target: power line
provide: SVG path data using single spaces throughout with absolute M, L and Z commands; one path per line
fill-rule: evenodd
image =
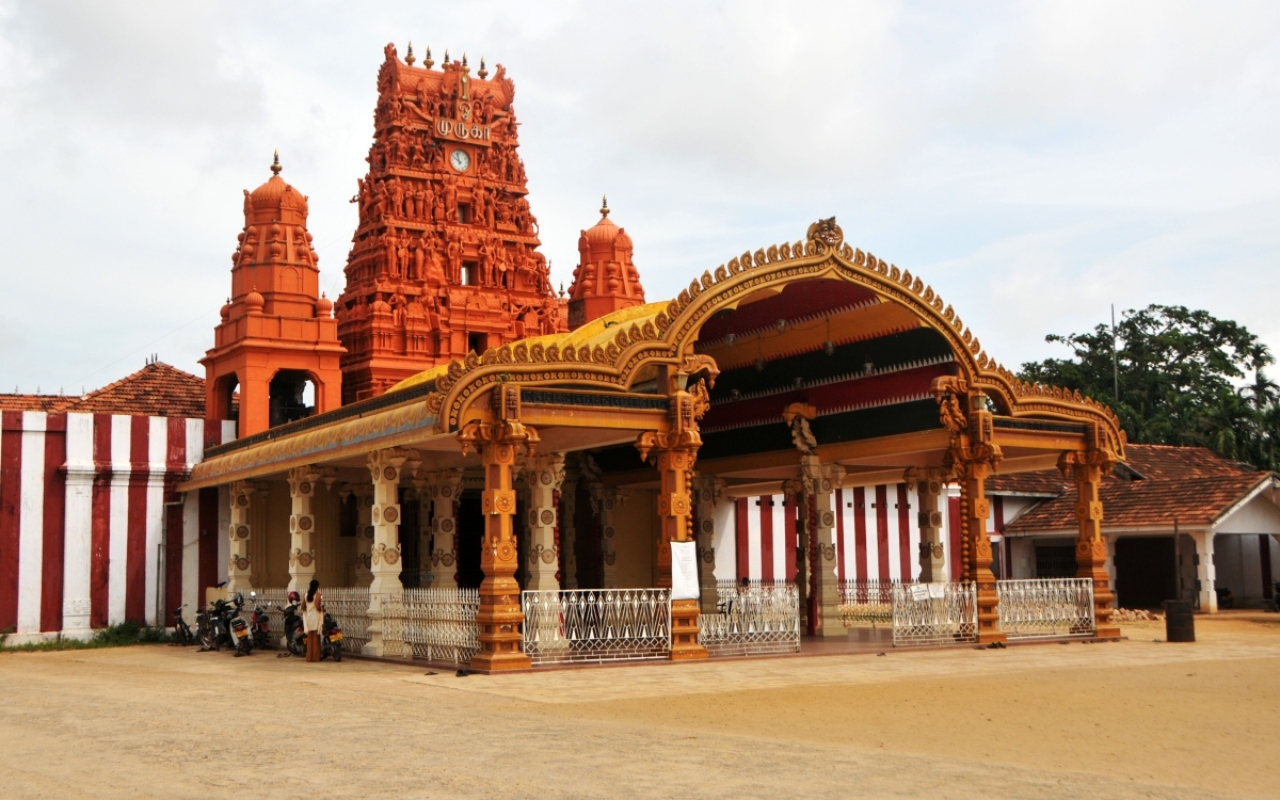
M 204 312 L 198 316 L 149 342 L 110 362 L 89 373 L 79 380 L 70 382 L 73 386 L 77 383 L 83 384 L 87 379 L 129 358 L 176 333 L 181 330 L 215 313 L 219 313 L 217 309 L 210 312 Z

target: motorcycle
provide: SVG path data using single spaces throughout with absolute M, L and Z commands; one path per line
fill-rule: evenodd
M 224 599 L 219 598 L 197 614 L 197 628 L 202 651 L 219 651 L 224 644 L 232 644 L 228 628 L 228 624 L 230 616 L 230 604 Z
M 250 592 L 250 601 L 254 602 L 250 625 L 253 648 L 267 648 L 271 646 L 269 626 L 269 619 L 267 607 L 256 602 L 257 598 L 256 592 Z
M 288 653 L 298 656 L 304 656 L 306 647 L 303 621 L 298 611 L 299 603 L 295 601 L 284 607 L 276 607 L 285 615 L 283 624 L 284 630 L 285 646 Z
M 182 612 L 187 606 L 187 604 L 183 604 L 173 611 L 173 615 L 175 623 L 173 638 L 173 643 L 178 646 L 187 646 L 196 643 L 197 639 L 195 634 L 182 616 Z
M 235 649 L 235 657 L 247 656 L 251 653 L 254 643 L 249 624 L 243 616 L 244 599 L 242 594 L 237 592 L 233 599 L 234 606 L 230 613 L 228 627 Z
M 343 633 L 333 616 L 325 611 L 321 639 L 321 659 L 331 656 L 336 664 L 341 662 L 342 652 Z

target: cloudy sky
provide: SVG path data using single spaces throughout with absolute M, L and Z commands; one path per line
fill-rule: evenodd
M 349 203 L 371 136 L 376 74 L 386 42 L 504 64 L 516 83 L 523 156 L 554 282 L 569 281 L 579 230 L 594 223 L 601 193 L 636 242 L 636 258 L 650 300 L 668 297 L 697 275 L 748 249 L 799 238 L 814 218 L 836 215 L 849 242 L 919 274 L 958 309 L 991 354 L 1009 366 L 1066 352 L 1043 335 L 1085 330 L 1119 310 L 1156 302 L 1188 305 L 1238 320 L 1280 348 L 1280 3 L 756 3 L 442 2 L 382 3 L 373 11 L 338 2 L 0 2 L 0 298 L 0 391 L 89 390 L 141 367 L 148 353 L 195 373 L 229 286 L 230 259 L 241 224 L 242 191 L 266 180 L 272 149 L 279 148 L 286 178 L 311 198 L 311 223 L 329 296 L 337 295 L 356 212 Z

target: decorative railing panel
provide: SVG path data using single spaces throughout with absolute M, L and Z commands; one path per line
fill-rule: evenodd
M 900 581 L 880 580 L 847 580 L 840 583 L 840 613 L 843 626 L 849 628 L 892 624 L 892 587 L 900 584 Z
M 893 641 L 895 646 L 934 645 L 976 641 L 977 627 L 976 589 L 974 583 L 917 583 L 913 584 L 896 584 L 891 587 Z
M 480 631 L 476 618 L 480 602 L 478 588 L 406 588 L 389 610 L 384 604 L 384 614 L 393 613 L 400 615 L 400 627 L 397 633 L 410 651 L 404 654 L 437 662 L 466 663 L 479 649 L 478 638 Z
M 1090 579 L 1067 578 L 1057 579 L 997 580 L 998 607 L 1001 630 L 1011 639 L 1039 638 L 1094 635 L 1095 627 L 1093 585 Z
M 343 648 L 344 652 L 360 653 L 369 639 L 368 631 L 370 596 L 369 587 L 341 587 L 321 590 L 327 611 L 334 617 L 344 634 Z
M 610 589 L 598 590 L 527 591 L 522 593 L 524 651 L 534 664 L 659 659 L 668 658 L 670 654 L 670 592 L 666 589 Z
M 718 613 L 700 615 L 699 620 L 699 640 L 712 656 L 773 654 L 799 652 L 800 643 L 799 598 L 797 588 L 794 584 L 779 584 L 725 586 L 719 589 Z

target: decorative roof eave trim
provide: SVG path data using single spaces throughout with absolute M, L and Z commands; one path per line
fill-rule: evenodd
M 422 401 L 303 432 L 213 457 L 194 466 L 189 480 L 179 485 L 179 492 L 223 484 L 234 480 L 260 477 L 307 464 L 331 462 L 377 449 L 419 442 L 434 436 L 436 419 Z
M 1238 510 L 1251 501 L 1265 490 L 1269 485 L 1273 487 L 1280 487 L 1280 483 L 1273 474 L 1263 473 L 1257 483 L 1255 484 L 1240 497 L 1213 519 L 1211 523 L 1216 532 L 1216 527 Z
M 975 389 L 997 395 L 1013 417 L 1042 417 L 1097 424 L 1106 445 L 1122 459 L 1125 439 L 1118 420 L 1109 408 L 1074 391 L 1023 382 L 987 355 L 976 338 L 949 305 L 918 277 L 843 242 L 843 233 L 832 218 L 811 225 L 805 240 L 744 253 L 712 271 L 707 270 L 651 319 L 620 326 L 607 346 L 585 344 L 576 349 L 517 342 L 453 364 L 428 402 L 442 432 L 455 430 L 464 408 L 484 388 L 505 378 L 536 385 L 561 382 L 588 385 L 603 383 L 624 391 L 638 370 L 651 365 L 677 365 L 693 354 L 699 328 L 715 312 L 732 307 L 753 292 L 799 280 L 834 276 L 864 286 L 881 297 L 909 308 L 919 320 L 945 336 L 967 381 Z M 560 364 L 552 376 L 545 365 Z

